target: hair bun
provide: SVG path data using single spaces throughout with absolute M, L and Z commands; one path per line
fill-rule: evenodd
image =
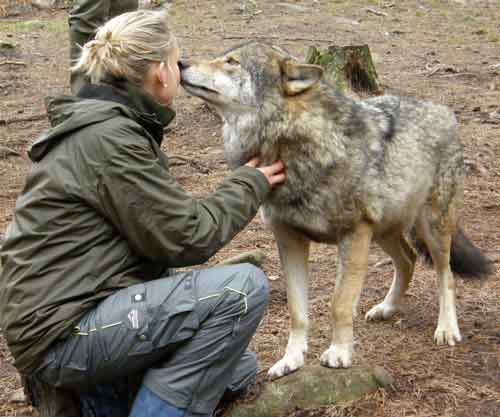
M 165 12 L 139 10 L 141 11 L 125 13 L 114 17 L 98 29 L 94 39 L 84 45 L 78 62 L 72 68 L 72 72 L 81 72 L 90 77 L 91 82 L 96 83 L 106 78 L 124 78 L 138 85 L 142 84 L 152 61 L 162 61 L 166 59 L 170 49 L 176 45 L 175 40 L 168 27 L 167 16 Z

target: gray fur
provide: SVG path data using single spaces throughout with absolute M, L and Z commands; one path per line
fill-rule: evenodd
M 280 87 L 281 74 L 269 71 L 269 61 L 277 56 L 284 60 L 283 51 L 264 44 L 252 43 L 244 46 L 239 53 L 242 70 L 251 80 L 253 94 L 245 96 L 237 105 L 212 103 L 224 119 L 224 139 L 227 159 L 232 167 L 243 164 L 252 156 L 260 155 L 265 164 L 281 157 L 287 166 L 287 182 L 273 193 L 265 207 L 266 214 L 273 220 L 286 223 L 315 241 L 335 243 L 362 218 L 376 224 L 376 234 L 384 233 L 397 224 L 412 224 L 426 200 L 438 191 L 441 208 L 444 212 L 455 194 L 460 192 L 464 169 L 462 157 L 462 147 L 456 138 L 456 121 L 452 112 L 445 107 L 427 102 L 392 96 L 383 96 L 357 102 L 340 94 L 323 80 L 303 98 L 299 98 L 308 109 L 299 116 L 287 112 L 287 104 Z M 182 77 L 189 80 L 195 70 L 188 67 Z
M 266 164 L 282 159 L 286 167 L 287 181 L 274 189 L 264 205 L 264 216 L 271 226 L 278 240 L 280 255 L 287 277 L 292 326 L 286 354 L 270 371 L 271 376 L 281 376 L 303 365 L 307 332 L 307 253 L 301 257 L 301 250 L 308 251 L 307 240 L 340 245 L 339 266 L 332 313 L 339 321 L 332 338 L 332 345 L 321 357 L 322 364 L 333 367 L 350 366 L 353 342 L 351 325 L 345 311 L 352 311 L 357 301 L 367 263 L 367 246 L 372 238 L 394 259 L 396 272 L 392 287 L 384 301 L 367 314 L 367 319 L 386 319 L 399 310 L 414 268 L 415 256 L 404 238 L 412 228 L 426 244 L 436 265 L 440 295 L 440 314 L 434 340 L 452 345 L 461 340 L 456 317 L 454 285 L 450 267 L 450 247 L 457 230 L 456 212 L 462 203 L 464 173 L 463 148 L 457 137 L 457 124 L 454 114 L 446 107 L 425 101 L 387 95 L 356 101 L 339 93 L 323 79 L 321 67 L 301 64 L 280 48 L 260 43 L 248 43 L 210 62 L 185 63 L 182 73 L 183 86 L 190 92 L 202 98 L 215 108 L 223 119 L 224 145 L 228 163 L 235 168 L 257 155 Z M 458 253 L 456 246 L 467 243 L 465 237 L 459 242 L 453 241 L 454 253 Z M 480 265 L 476 262 L 473 266 L 479 272 L 488 270 Z

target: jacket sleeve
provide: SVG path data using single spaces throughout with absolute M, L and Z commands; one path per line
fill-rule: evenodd
M 256 169 L 248 167 L 239 168 L 223 181 L 214 192 L 204 199 L 196 199 L 183 190 L 153 150 L 147 140 L 141 138 L 136 141 L 125 140 L 113 149 L 105 165 L 101 169 L 97 190 L 99 202 L 104 214 L 127 240 L 132 248 L 139 256 L 173 267 L 186 266 L 203 263 L 228 242 L 251 221 L 270 188 L 265 176 Z

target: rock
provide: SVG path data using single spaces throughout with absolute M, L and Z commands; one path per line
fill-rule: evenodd
M 27 401 L 27 399 L 23 388 L 16 389 L 18 390 L 13 391 L 9 397 L 9 402 L 18 403 L 23 403 Z
M 238 403 L 226 413 L 226 417 L 280 417 L 288 414 L 297 409 L 310 409 L 358 400 L 370 392 L 374 392 L 380 388 L 393 385 L 393 378 L 382 368 L 369 369 L 365 368 L 333 369 L 318 366 L 304 367 L 297 372 L 267 384 L 255 402 L 250 404 Z
M 383 388 L 390 388 L 394 386 L 395 380 L 384 368 L 377 366 L 373 368 L 373 374 L 379 385 Z
M 42 9 L 48 9 L 56 7 L 58 2 L 57 0 L 32 0 L 32 5 L 35 7 Z
M 293 4 L 282 2 L 276 4 L 278 6 L 290 9 L 296 11 L 300 12 L 304 12 L 307 10 L 306 7 L 294 4 Z

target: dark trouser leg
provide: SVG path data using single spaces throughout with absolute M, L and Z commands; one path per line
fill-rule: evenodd
M 138 0 L 76 0 L 74 6 L 70 12 L 68 17 L 70 44 L 70 65 L 73 66 L 77 61 L 80 55 L 81 47 L 94 36 L 96 30 L 108 20 L 115 16 L 129 11 L 136 10 L 138 6 Z M 71 73 L 70 79 L 72 94 L 76 94 L 79 90 L 87 81 L 83 75 Z
M 267 280 L 261 271 L 251 265 L 236 265 L 186 273 L 134 286 L 116 293 L 105 300 L 80 321 L 78 334 L 61 343 L 48 353 L 45 361 L 36 375 L 51 385 L 78 390 L 116 381 L 129 375 L 147 371 L 143 382 L 159 397 L 176 407 L 200 414 L 211 414 L 226 388 L 242 384 L 255 373 L 254 365 L 250 370 L 238 370 L 238 364 L 263 314 L 268 298 Z M 254 364 L 250 359 L 247 364 Z
M 248 350 L 244 352 L 244 353 L 238 363 L 231 379 L 231 382 L 227 389 L 226 393 L 231 396 L 238 395 L 246 390 L 246 388 L 254 382 L 256 378 L 258 364 L 256 354 Z
M 254 333 L 261 319 L 268 298 L 268 288 L 266 279 L 260 270 L 248 265 L 246 274 L 232 274 L 225 279 L 217 281 L 215 273 L 197 280 L 196 289 L 199 294 L 197 310 L 202 318 L 202 325 L 193 337 L 180 347 L 172 357 L 150 369 L 145 376 L 143 384 L 160 397 L 180 408 L 187 408 L 191 413 L 202 414 L 211 414 L 225 390 L 231 383 L 234 372 Z

